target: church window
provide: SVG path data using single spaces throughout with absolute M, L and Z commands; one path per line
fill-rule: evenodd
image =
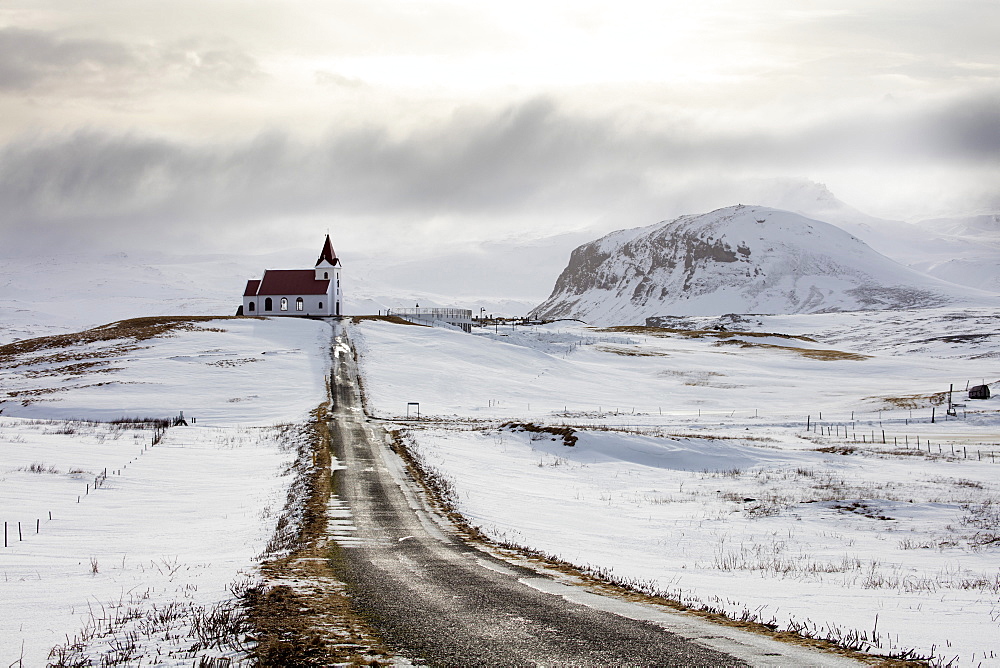
M 340 305 L 339 301 L 336 305 L 336 315 L 339 316 L 340 314 Z
M 328 279 L 329 277 L 329 276 L 328 272 L 324 272 L 324 279 Z
M 280 310 L 283 311 L 287 311 L 288 309 L 288 299 L 284 297 L 282 297 L 280 301 Z
M 269 297 L 265 299 L 264 310 L 267 311 L 271 311 L 273 307 L 273 303 L 271 298 Z
M 252 301 L 248 302 L 249 312 L 254 312 L 255 310 L 255 303 Z
M 304 302 L 303 298 L 299 297 L 296 301 L 296 311 L 303 311 L 304 309 Z
M 323 308 L 323 302 L 319 301 L 321 302 L 318 302 L 318 308 L 321 309 Z

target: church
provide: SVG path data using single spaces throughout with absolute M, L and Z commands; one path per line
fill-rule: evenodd
M 328 233 L 322 251 L 313 269 L 266 270 L 261 280 L 249 280 L 244 291 L 243 302 L 238 314 L 247 316 L 260 315 L 318 317 L 334 317 L 342 315 L 341 264 L 332 246 Z

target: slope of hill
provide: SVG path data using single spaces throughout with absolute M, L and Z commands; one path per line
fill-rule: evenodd
M 550 297 L 530 313 L 537 318 L 578 318 L 600 324 L 642 323 L 646 317 L 658 315 L 707 315 L 729 313 L 803 313 L 878 309 L 902 309 L 960 303 L 988 304 L 997 301 L 994 295 L 944 282 L 897 264 L 838 227 L 786 211 L 763 207 L 736 205 L 701 215 L 687 216 L 648 227 L 615 232 L 574 250 Z

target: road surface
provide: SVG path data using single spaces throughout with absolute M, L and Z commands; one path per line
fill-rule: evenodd
M 388 448 L 382 426 L 366 419 L 361 406 L 355 365 L 341 325 L 335 325 L 334 403 L 331 427 L 333 451 L 341 467 L 333 473 L 338 508 L 331 532 L 339 546 L 340 565 L 355 611 L 367 619 L 398 654 L 418 664 L 449 666 L 744 666 L 748 665 L 827 666 L 859 665 L 845 658 L 801 648 L 656 607 L 598 595 L 540 572 L 501 560 L 460 540 L 429 508 L 419 487 L 408 475 L 400 458 Z

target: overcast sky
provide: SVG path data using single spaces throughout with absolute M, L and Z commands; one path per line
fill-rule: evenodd
M 420 254 L 435 245 L 640 225 L 741 202 L 750 204 L 764 183 L 824 183 L 837 197 L 872 215 L 910 220 L 1000 210 L 1000 3 L 995 0 L 719 0 L 646 2 L 414 0 L 171 0 L 4 0 L 0 5 L 0 238 L 7 253 L 70 248 L 264 251 L 317 244 L 315 238 L 329 229 L 339 247 Z

